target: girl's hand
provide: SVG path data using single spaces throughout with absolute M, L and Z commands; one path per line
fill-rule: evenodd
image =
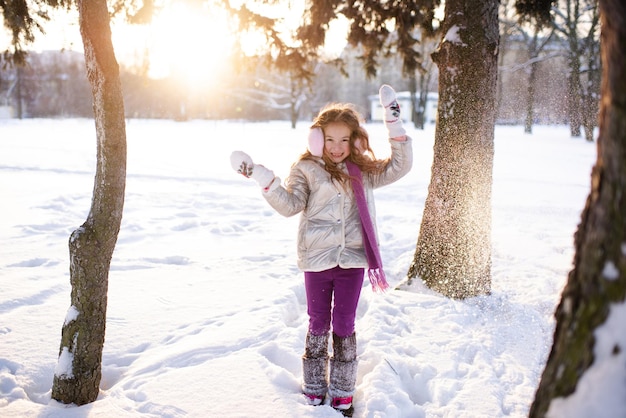
M 400 142 L 406 140 L 406 130 L 403 128 L 399 105 L 396 98 L 396 93 L 391 86 L 384 84 L 380 88 L 379 92 L 380 102 L 384 109 L 384 113 L 383 117 L 384 123 L 389 133 L 389 137 Z
M 250 178 L 252 174 L 254 165 L 252 160 L 249 155 L 242 151 L 233 151 L 230 158 L 232 168 L 240 174 L 248 178 Z
M 259 164 L 254 164 L 250 156 L 244 152 L 240 151 L 234 151 L 231 155 L 230 159 L 232 168 L 240 174 L 248 178 L 255 180 L 266 192 L 271 189 L 276 177 L 272 171 Z

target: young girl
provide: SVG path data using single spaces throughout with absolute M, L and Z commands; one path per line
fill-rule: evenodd
M 249 156 L 238 150 L 231 155 L 231 164 L 236 171 L 257 181 L 263 189 L 263 196 L 274 209 L 286 217 L 301 213 L 297 242 L 298 266 L 304 273 L 309 323 L 303 359 L 303 392 L 311 405 L 321 405 L 328 393 L 333 407 L 347 416 L 352 416 L 357 367 L 355 325 L 355 316 L 366 267 L 374 291 L 384 291 L 387 287 L 376 239 L 374 203 L 372 189 L 392 183 L 408 173 L 412 164 L 411 143 L 404 130 L 394 89 L 384 84 L 380 90 L 380 99 L 385 111 L 385 124 L 388 130 L 391 144 L 391 156 L 384 160 L 376 160 L 369 144 L 368 134 L 361 125 L 363 119 L 349 104 L 333 104 L 322 109 L 311 127 L 308 149 L 292 167 L 284 186 L 271 170 L 253 162 Z M 333 358 L 328 359 L 328 343 L 332 324 Z

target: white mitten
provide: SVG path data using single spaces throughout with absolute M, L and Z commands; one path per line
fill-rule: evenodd
M 272 185 L 274 184 L 274 180 L 276 177 L 273 172 L 262 165 L 256 163 L 253 168 L 249 177 L 256 181 L 266 192 L 270 190 Z
M 231 165 L 234 170 L 248 178 L 252 172 L 253 162 L 249 155 L 242 151 L 233 151 L 230 157 Z
M 240 151 L 234 151 L 231 155 L 230 159 L 232 168 L 236 171 L 244 176 L 255 180 L 264 190 L 268 191 L 274 182 L 275 176 L 272 171 L 259 164 L 254 164 L 250 156 L 244 152 Z
M 395 138 L 405 136 L 406 132 L 403 127 L 400 112 L 400 107 L 396 99 L 396 93 L 391 86 L 384 84 L 380 88 L 379 92 L 380 102 L 384 109 L 384 123 L 389 133 L 389 138 Z

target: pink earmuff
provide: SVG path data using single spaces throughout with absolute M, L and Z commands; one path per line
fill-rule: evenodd
M 312 128 L 309 133 L 308 140 L 308 149 L 311 153 L 313 155 L 320 158 L 323 154 L 324 142 L 324 136 L 321 128 L 317 127 L 318 128 Z
M 365 151 L 362 147 L 361 139 L 359 138 L 357 138 L 354 143 L 355 148 L 360 151 L 362 152 L 360 153 L 365 153 L 366 149 Z

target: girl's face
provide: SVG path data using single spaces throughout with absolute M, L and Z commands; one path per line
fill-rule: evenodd
M 333 122 L 326 126 L 324 130 L 324 151 L 329 158 L 335 163 L 339 163 L 345 160 L 350 154 L 350 142 L 351 130 L 346 124 L 339 122 Z

